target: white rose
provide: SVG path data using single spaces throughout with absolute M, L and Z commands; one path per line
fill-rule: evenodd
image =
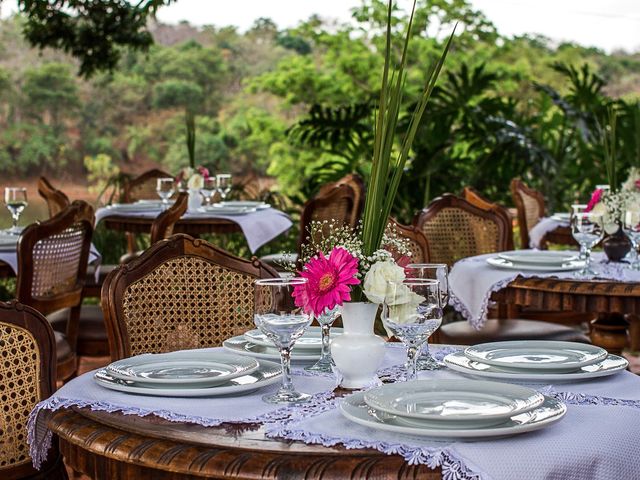
M 188 180 L 187 184 L 187 188 L 191 190 L 197 190 L 203 188 L 204 184 L 204 178 L 199 174 L 193 174 Z
M 387 282 L 392 281 L 401 281 L 405 279 L 405 274 L 404 269 L 392 261 L 379 261 L 372 265 L 365 276 L 363 287 L 364 293 L 371 302 L 380 304 L 384 302 L 386 296 Z

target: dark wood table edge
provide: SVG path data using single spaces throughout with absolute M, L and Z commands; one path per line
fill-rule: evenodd
M 325 447 L 295 441 L 260 438 L 263 433 L 253 424 L 225 424 L 218 427 L 204 427 L 197 425 L 187 425 L 191 432 L 224 432 L 226 441 L 207 444 L 201 441 L 189 443 L 162 438 L 162 428 L 171 422 L 152 416 L 142 418 L 118 413 L 93 412 L 89 409 L 73 408 L 54 411 L 48 425 L 58 437 L 61 451 L 68 466 L 97 480 L 142 479 L 191 479 L 208 478 L 255 479 L 305 478 L 311 480 L 327 480 L 371 478 L 382 479 L 420 479 L 433 480 L 441 478 L 441 468 L 431 469 L 424 465 L 409 465 L 400 455 L 388 455 L 372 449 L 347 449 L 341 446 Z M 159 425 L 155 434 L 148 430 L 132 427 L 132 422 L 127 422 L 126 429 L 113 427 L 125 418 L 137 422 Z M 252 448 L 240 444 L 247 435 L 253 439 Z M 266 448 L 256 448 L 255 441 L 262 441 Z

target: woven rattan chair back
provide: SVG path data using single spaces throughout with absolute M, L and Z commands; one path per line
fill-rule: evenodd
M 508 232 L 508 226 L 505 222 L 503 217 L 492 211 L 482 210 L 463 199 L 450 194 L 446 194 L 441 197 L 435 199 L 421 212 L 414 219 L 414 224 L 427 238 L 428 244 L 429 262 L 452 264 L 463 258 L 482 254 L 507 250 Z
M 410 263 L 426 263 L 428 260 L 428 246 L 426 238 L 424 234 L 414 226 L 409 226 L 403 225 L 391 218 L 387 227 L 387 234 L 394 234 L 408 244 L 409 251 Z
M 46 201 L 50 218 L 53 217 L 62 211 L 70 205 L 70 201 L 66 194 L 52 186 L 50 182 L 43 176 L 39 178 L 37 187 L 39 195 Z
M 353 211 L 353 217 L 351 222 L 355 226 L 360 220 L 364 206 L 366 188 L 363 179 L 358 174 L 351 173 L 334 182 L 323 185 L 318 191 L 318 195 L 324 195 L 331 191 L 334 188 L 343 185 L 348 185 L 354 190 L 354 203 L 355 207 Z
M 256 259 L 250 261 L 236 257 L 204 241 L 183 234 L 179 234 L 154 244 L 137 259 L 118 268 L 109 274 L 102 290 L 102 307 L 104 311 L 112 359 L 117 359 L 144 353 L 158 353 L 184 349 L 220 346 L 223 340 L 254 328 L 254 281 L 259 278 L 273 278 L 278 276 L 277 272 Z
M 158 169 L 151 169 L 134 178 L 129 180 L 124 183 L 124 198 L 125 202 L 134 202 L 138 200 L 159 199 L 156 189 L 158 178 L 172 178 L 174 176 Z
M 529 241 L 530 243 L 529 233 L 545 214 L 545 205 L 544 196 L 539 192 L 534 189 L 530 188 L 521 180 L 516 178 L 511 181 L 510 187 L 512 195 L 518 214 L 518 221 L 521 243 L 521 248 L 529 248 Z
M 358 225 L 354 218 L 355 200 L 355 192 L 351 186 L 344 184 L 333 188 L 324 193 L 320 193 L 306 202 L 301 213 L 300 228 L 300 235 L 298 243 L 298 254 L 301 254 L 303 244 L 306 243 L 310 228 L 312 222 L 332 222 L 342 225 L 347 225 L 354 228 Z M 329 227 L 323 234 L 328 234 Z
M 38 472 L 32 465 L 27 438 L 27 421 L 30 413 L 37 403 L 49 397 L 55 390 L 56 367 L 54 334 L 47 320 L 35 310 L 14 301 L 10 303 L 0 302 L 0 435 L 2 446 L 0 450 L 0 478 L 7 479 L 32 478 L 47 479 L 65 479 L 67 476 L 55 441 L 46 461 Z
M 507 250 L 514 250 L 513 226 L 510 215 L 506 208 L 503 207 L 499 204 L 491 201 L 482 195 L 472 187 L 466 186 L 463 190 L 463 198 L 473 205 L 483 210 L 492 211 L 503 217 L 504 220 L 508 227 Z
M 150 237 L 151 244 L 153 244 L 160 240 L 170 237 L 172 235 L 175 224 L 187 210 L 188 206 L 188 192 L 180 192 L 173 205 L 158 216 L 151 225 Z

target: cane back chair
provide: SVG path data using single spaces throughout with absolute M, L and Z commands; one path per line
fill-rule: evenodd
M 157 185 L 157 180 L 161 178 L 172 178 L 174 176 L 158 169 L 151 169 L 129 180 L 125 181 L 123 195 L 125 202 L 130 203 L 138 200 L 159 199 L 156 189 Z
M 59 480 L 68 478 L 55 440 L 47 458 L 38 471 L 33 467 L 27 440 L 27 422 L 30 413 L 37 403 L 49 397 L 55 390 L 56 373 L 55 352 L 56 345 L 53 331 L 45 318 L 34 309 L 14 301 L 10 303 L 0 302 L 0 390 L 0 434 L 2 448 L 0 448 L 0 478 L 8 480 L 18 479 Z
M 504 220 L 508 227 L 507 250 L 514 250 L 513 226 L 510 215 L 506 208 L 503 207 L 497 203 L 491 201 L 485 197 L 472 187 L 466 186 L 463 190 L 463 198 L 473 205 L 481 209 L 494 212 L 503 217 Z
M 539 192 L 529 187 L 519 179 L 516 178 L 511 181 L 510 187 L 513 199 L 517 210 L 521 244 L 521 248 L 526 249 L 530 247 L 530 240 L 529 233 L 545 214 L 545 203 L 544 196 Z
M 394 219 L 390 219 L 387 228 L 387 234 L 395 235 L 400 239 L 406 242 L 409 250 L 410 263 L 428 263 L 428 244 L 424 234 L 414 226 L 408 226 L 400 224 Z
M 429 262 L 436 263 L 445 263 L 450 265 L 463 258 L 483 254 L 508 250 L 508 226 L 503 216 L 497 214 L 493 211 L 483 210 L 463 199 L 450 194 L 446 194 L 441 197 L 434 199 L 425 209 L 418 213 L 414 219 L 414 226 L 424 234 L 428 242 Z
M 159 241 L 130 263 L 121 265 L 107 277 L 102 293 L 102 305 L 105 316 L 111 354 L 113 360 L 143 353 L 158 353 L 176 350 L 218 346 L 227 338 L 254 328 L 254 281 L 259 278 L 278 278 L 277 272 L 256 259 L 250 261 L 236 257 L 202 240 L 178 233 L 169 239 Z
M 354 190 L 354 203 L 355 207 L 352 213 L 352 218 L 350 222 L 351 225 L 357 225 L 361 217 L 364 206 L 366 188 L 363 180 L 358 174 L 351 173 L 334 182 L 323 185 L 318 192 L 319 196 L 325 195 L 334 188 L 343 185 L 348 185 Z
M 18 270 L 16 292 L 17 300 L 34 308 L 45 316 L 64 309 L 71 309 L 65 332 L 55 332 L 57 350 L 58 378 L 64 380 L 75 374 L 77 365 L 76 346 L 78 335 L 78 325 L 84 280 L 86 272 L 93 229 L 94 216 L 92 207 L 83 201 L 74 201 L 70 206 L 49 220 L 28 226 L 21 234 L 18 244 Z
M 49 181 L 43 176 L 41 176 L 38 181 L 38 185 L 37 187 L 39 195 L 46 201 L 50 218 L 59 213 L 70 205 L 70 201 L 67 195 L 63 192 L 53 187 Z

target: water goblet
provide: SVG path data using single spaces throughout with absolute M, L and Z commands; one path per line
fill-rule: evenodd
M 203 180 L 203 187 L 199 190 L 203 196 L 205 200 L 205 205 L 211 205 L 212 203 L 213 197 L 216 192 L 217 188 L 217 183 L 216 179 L 212 177 L 209 177 Z
M 408 278 L 419 278 L 436 280 L 439 282 L 441 306 L 442 310 L 448 303 L 449 298 L 448 275 L 448 267 L 446 264 L 436 263 L 433 264 L 426 263 L 422 264 L 409 264 L 405 269 Z M 437 370 L 443 368 L 443 365 L 432 357 L 429 351 L 428 338 L 424 343 L 417 361 L 417 367 L 419 371 L 432 370 Z
M 19 217 L 28 204 L 26 188 L 16 187 L 6 187 L 4 194 L 4 201 L 7 208 L 10 212 L 12 216 L 12 226 L 7 232 L 18 236 L 21 232 L 21 230 L 18 226 Z
M 300 337 L 311 322 L 312 317 L 295 305 L 293 293 L 295 287 L 305 284 L 308 280 L 304 278 L 292 278 L 263 279 L 255 281 L 255 310 L 254 321 L 259 330 L 273 342 L 280 352 L 282 371 L 282 384 L 279 390 L 274 394 L 269 394 L 262 397 L 263 401 L 274 404 L 294 404 L 309 401 L 310 395 L 296 391 L 291 378 L 290 363 L 291 350 L 296 340 Z
M 638 247 L 640 244 L 640 210 L 626 210 L 624 216 L 623 227 L 625 232 L 632 243 L 631 256 L 631 269 L 636 270 L 640 270 L 640 259 L 638 253 Z
M 322 339 L 322 349 L 320 359 L 313 365 L 305 368 L 306 371 L 331 373 L 334 363 L 331 356 L 330 347 L 330 328 L 339 315 L 340 311 L 338 305 L 332 309 L 325 309 L 323 313 L 319 315 L 317 319 L 319 324 L 321 325 Z
M 574 214 L 578 213 L 585 212 L 588 207 L 588 204 L 573 204 L 571 206 L 570 225 Z M 586 258 L 586 254 L 585 249 L 581 243 L 579 246 L 579 260 L 584 261 Z
M 168 206 L 168 201 L 171 196 L 175 193 L 175 179 L 171 178 L 158 178 L 156 185 L 156 191 L 158 195 L 162 201 L 162 206 L 165 210 Z
M 579 244 L 582 252 L 584 250 L 584 267 L 574 275 L 577 277 L 582 277 L 593 276 L 597 274 L 591 267 L 591 249 L 603 239 L 604 235 L 604 222 L 603 215 L 591 212 L 575 212 L 571 220 L 572 236 Z
M 216 177 L 217 190 L 220 194 L 223 201 L 224 201 L 231 190 L 232 186 L 232 174 L 217 174 Z
M 442 321 L 442 312 L 439 285 L 437 280 L 418 278 L 407 278 L 402 281 L 392 281 L 387 283 L 387 288 L 382 311 L 382 320 L 386 329 L 399 339 L 407 347 L 406 381 L 417 379 L 417 359 L 420 348 L 424 343 L 439 327 Z

